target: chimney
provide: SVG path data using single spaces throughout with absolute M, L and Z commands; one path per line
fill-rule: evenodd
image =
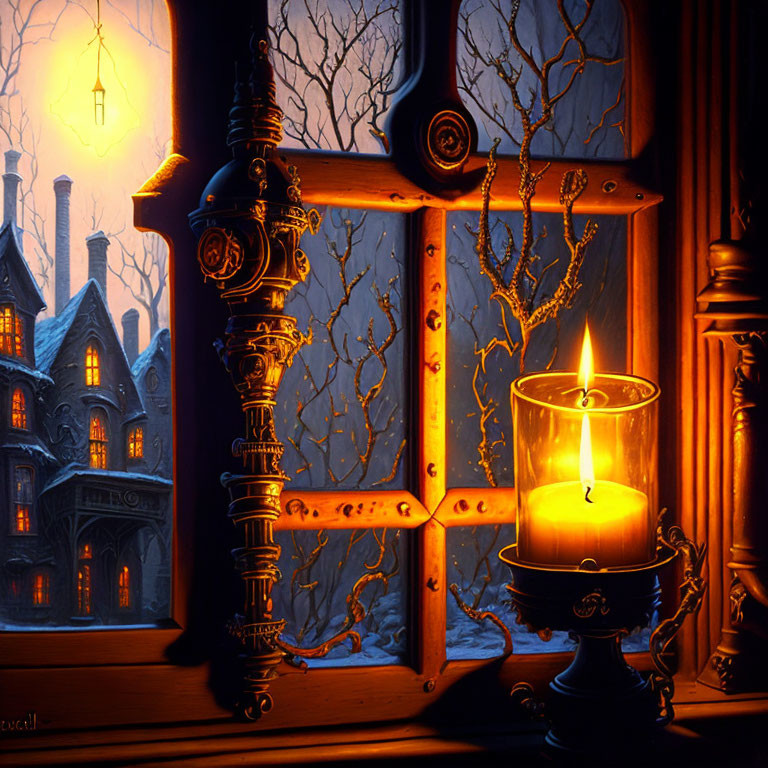
M 18 161 L 22 154 L 12 149 L 5 152 L 5 173 L 3 174 L 4 190 L 4 204 L 3 225 L 9 222 L 17 223 L 17 209 L 18 187 L 21 181 L 21 177 L 18 172 Z
M 124 313 L 122 317 L 123 341 L 123 346 L 129 365 L 132 366 L 139 354 L 139 313 L 135 308 L 131 308 Z
M 88 275 L 89 279 L 95 279 L 101 287 L 105 302 L 107 297 L 107 248 L 110 242 L 103 232 L 99 230 L 86 238 L 86 242 L 88 250 Z
M 58 316 L 70 300 L 70 198 L 72 181 L 67 175 L 61 175 L 54 179 L 53 185 L 56 200 L 55 221 L 55 312 Z

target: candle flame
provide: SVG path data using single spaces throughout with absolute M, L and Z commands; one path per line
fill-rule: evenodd
M 580 449 L 580 479 L 585 495 L 585 499 L 590 502 L 592 501 L 589 497 L 590 492 L 594 489 L 595 484 L 591 438 L 590 422 L 588 414 L 584 413 L 582 419 Z
M 585 327 L 579 372 L 579 378 L 585 394 L 585 398 L 591 386 L 594 371 L 592 345 L 588 325 L 586 322 Z

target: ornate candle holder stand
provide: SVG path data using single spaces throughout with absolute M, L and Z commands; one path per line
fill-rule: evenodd
M 282 137 L 282 113 L 275 103 L 274 81 L 265 42 L 251 36 L 250 78 L 237 81 L 229 123 L 228 144 L 232 147 L 233 159 L 215 174 L 203 192 L 200 207 L 189 216 L 192 229 L 199 238 L 198 259 L 203 275 L 214 283 L 231 311 L 224 343 L 219 343 L 219 353 L 240 398 L 245 420 L 245 436 L 234 441 L 231 453 L 242 461 L 243 474 L 226 474 L 221 478 L 230 495 L 229 516 L 237 528 L 243 544 L 232 552 L 245 586 L 245 609 L 232 628 L 243 644 L 245 673 L 239 711 L 245 718 L 256 719 L 273 704 L 268 688 L 284 655 L 279 638 L 286 621 L 272 618 L 272 587 L 281 577 L 277 566 L 280 550 L 273 537 L 273 524 L 280 514 L 280 496 L 286 477 L 279 466 L 284 447 L 276 438 L 273 414 L 276 394 L 285 370 L 306 338 L 296 327 L 296 319 L 283 313 L 286 294 L 309 274 L 308 259 L 298 246 L 303 231 L 319 223 L 317 212 L 302 208 L 297 170 L 283 163 L 275 150 Z
M 578 648 L 571 665 L 551 682 L 545 713 L 551 724 L 545 741 L 552 752 L 571 756 L 608 757 L 640 743 L 655 727 L 669 723 L 674 716 L 671 701 L 674 690 L 671 671 L 661 656 L 688 615 L 698 610 L 706 587 L 700 575 L 706 549 L 704 545 L 697 547 L 674 526 L 666 539 L 659 532 L 659 545 L 654 562 L 638 566 L 590 570 L 595 561 L 585 561 L 579 568 L 536 565 L 519 560 L 516 545 L 506 547 L 498 555 L 512 571 L 512 583 L 508 587 L 519 619 L 531 632 L 546 633 L 552 630 L 568 630 L 578 636 Z M 620 640 L 634 628 L 647 626 L 662 600 L 658 574 L 679 556 L 685 561 L 681 603 L 673 617 L 660 623 L 651 635 L 650 650 L 657 671 L 646 678 L 625 662 Z

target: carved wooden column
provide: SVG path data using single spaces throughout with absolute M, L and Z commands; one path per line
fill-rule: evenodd
M 725 237 L 711 244 L 709 256 L 710 282 L 697 298 L 706 305 L 698 317 L 708 323 L 704 335 L 721 338 L 737 355 L 733 378 L 731 424 L 724 426 L 724 439 L 729 439 L 732 458 L 732 519 L 724 521 L 732 537 L 728 567 L 732 577 L 730 584 L 724 584 L 729 610 L 725 611 L 721 636 L 699 680 L 729 692 L 768 689 L 768 507 L 768 354 L 768 286 L 765 263 L 768 205 L 765 184 L 767 162 L 762 133 L 753 116 L 762 100 L 767 67 L 763 56 L 760 31 L 768 21 L 768 11 L 762 3 L 735 3 L 723 5 L 724 36 L 728 36 L 723 63 L 724 93 L 724 154 L 723 214 Z
M 254 720 L 273 706 L 268 688 L 283 654 L 276 641 L 286 622 L 273 618 L 271 592 L 280 575 L 277 565 L 280 549 L 273 539 L 273 524 L 280 514 L 280 495 L 286 478 L 279 465 L 284 449 L 276 437 L 273 414 L 276 394 L 285 370 L 305 339 L 293 318 L 283 313 L 286 294 L 309 274 L 309 263 L 297 244 L 315 212 L 306 213 L 302 206 L 296 167 L 286 167 L 275 151 L 282 138 L 282 113 L 275 103 L 275 89 L 266 43 L 253 33 L 250 45 L 250 64 L 241 67 L 229 123 L 228 142 L 234 158 L 216 173 L 203 192 L 199 208 L 190 215 L 191 227 L 199 238 L 197 258 L 204 276 L 215 284 L 230 310 L 225 342 L 219 343 L 220 356 L 239 395 L 245 419 L 245 436 L 234 441 L 231 453 L 242 461 L 243 474 L 225 474 L 221 481 L 230 493 L 229 515 L 239 532 L 241 545 L 232 553 L 244 583 L 245 597 L 243 616 L 234 629 L 244 644 L 244 683 L 239 709 L 244 716 Z M 251 69 L 247 80 L 242 70 Z

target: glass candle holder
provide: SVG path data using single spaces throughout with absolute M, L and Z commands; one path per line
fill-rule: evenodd
M 658 386 L 634 375 L 595 374 L 586 395 L 576 372 L 549 372 L 521 376 L 511 384 L 512 417 L 515 428 L 514 464 L 517 499 L 518 557 L 530 563 L 555 566 L 622 567 L 651 562 L 656 554 L 657 480 Z

